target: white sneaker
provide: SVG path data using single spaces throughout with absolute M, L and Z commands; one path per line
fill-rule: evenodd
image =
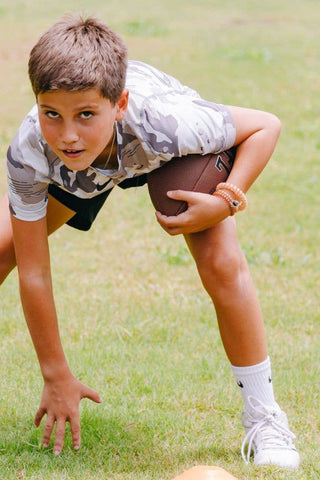
M 297 469 L 300 463 L 300 457 L 293 443 L 295 436 L 289 429 L 287 418 L 285 413 L 279 409 L 265 405 L 259 400 L 251 396 L 248 399 L 251 409 L 250 413 L 245 410 L 242 415 L 242 422 L 246 432 L 241 451 L 244 460 L 248 465 L 252 449 L 254 453 L 254 461 L 255 465 L 272 465 L 284 468 Z M 246 443 L 248 445 L 247 452 L 245 452 Z

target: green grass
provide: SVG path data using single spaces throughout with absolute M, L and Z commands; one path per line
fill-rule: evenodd
M 272 468 L 259 469 L 243 465 L 239 451 L 243 434 L 239 415 L 242 405 L 223 351 L 212 307 L 202 288 L 182 238 L 170 238 L 157 226 L 146 189 L 113 192 L 93 229 L 86 234 L 64 227 L 51 238 L 54 285 L 64 346 L 74 373 L 101 394 L 104 402 L 98 406 L 86 400 L 82 402 L 82 449 L 74 453 L 67 433 L 65 450 L 59 458 L 41 447 L 41 429 L 33 429 L 32 419 L 39 402 L 42 385 L 39 370 L 20 307 L 16 273 L 12 273 L 1 289 L 0 306 L 1 357 L 0 372 L 2 380 L 0 411 L 0 479 L 13 480 L 24 470 L 23 478 L 37 480 L 89 479 L 128 480 L 170 480 L 179 472 L 196 464 L 215 464 L 225 468 L 241 479 L 318 479 L 320 475 L 319 352 L 319 254 L 320 104 L 318 86 L 320 60 L 316 35 L 320 20 L 320 6 L 317 0 L 245 1 L 215 0 L 164 0 L 155 4 L 142 0 L 124 2 L 93 0 L 89 3 L 83 0 L 58 2 L 2 0 L 0 8 L 0 193 L 6 192 L 5 151 L 21 120 L 34 101 L 26 74 L 28 53 L 41 32 L 67 11 L 96 13 L 126 37 L 131 57 L 146 61 L 174 75 L 214 101 L 266 109 L 275 113 L 282 119 L 283 131 L 273 159 L 249 193 L 249 206 L 246 212 L 238 215 L 239 237 L 251 267 L 265 317 L 277 399 L 288 414 L 302 458 L 302 466 L 298 472 L 285 472 Z

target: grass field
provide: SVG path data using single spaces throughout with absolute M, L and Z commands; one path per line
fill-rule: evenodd
M 0 194 L 6 191 L 5 152 L 20 122 L 34 101 L 27 77 L 28 52 L 42 31 L 67 12 L 95 13 L 122 34 L 128 43 L 131 57 L 148 62 L 178 77 L 211 100 L 273 111 L 282 120 L 283 131 L 272 161 L 248 194 L 249 206 L 246 212 L 238 215 L 239 238 L 250 264 L 264 313 L 277 399 L 288 415 L 303 460 L 299 472 L 286 472 L 273 468 L 259 469 L 244 465 L 239 453 L 243 434 L 240 418 L 242 404 L 220 341 L 213 309 L 202 288 L 182 238 L 170 238 L 157 226 L 146 189 L 114 191 L 92 230 L 85 234 L 64 227 L 50 239 L 54 284 L 64 346 L 74 374 L 101 394 L 104 402 L 99 406 L 82 401 L 82 449 L 74 453 L 68 433 L 64 451 L 59 458 L 41 447 L 42 430 L 33 428 L 33 417 L 40 399 L 42 384 L 38 366 L 20 307 L 16 273 L 12 273 L 1 289 L 0 303 L 1 331 L 0 479 L 65 480 L 170 480 L 179 472 L 196 464 L 215 464 L 225 468 L 241 479 L 311 480 L 320 478 L 319 347 L 319 256 L 320 104 L 319 87 L 320 59 L 317 35 L 320 22 L 319 0 L 245 0 L 238 2 L 227 0 L 165 0 L 155 3 L 144 0 L 104 1 L 66 0 L 62 2 L 45 2 L 38 0 L 0 0 Z

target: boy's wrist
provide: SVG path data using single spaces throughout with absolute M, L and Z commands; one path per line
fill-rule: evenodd
M 213 195 L 222 199 L 227 203 L 229 208 L 230 214 L 232 216 L 239 211 L 244 210 L 247 206 L 247 200 L 246 196 L 242 190 L 236 186 L 230 183 L 223 182 L 217 185 L 216 190 Z
M 230 205 L 229 204 L 229 200 L 228 200 L 221 195 L 216 195 L 214 192 L 212 196 L 216 199 L 215 200 L 219 202 L 219 203 L 214 204 L 217 206 L 214 208 L 219 208 L 219 212 L 224 215 L 224 219 L 225 218 L 231 215 Z
M 70 377 L 73 376 L 69 367 L 69 366 L 66 361 L 58 362 L 56 361 L 40 365 L 41 371 L 44 381 L 51 381 L 62 380 Z
M 233 216 L 238 210 L 238 204 L 237 200 L 234 199 L 232 195 L 229 194 L 229 192 L 222 190 L 218 190 L 220 191 L 215 191 L 213 195 L 216 197 L 220 198 L 225 202 L 228 207 L 229 212 L 230 216 Z

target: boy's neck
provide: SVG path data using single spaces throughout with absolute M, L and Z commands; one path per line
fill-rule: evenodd
M 116 130 L 115 129 L 113 135 L 108 144 L 98 157 L 94 161 L 91 166 L 95 168 L 99 168 L 105 170 L 113 170 L 118 169 L 117 148 Z

